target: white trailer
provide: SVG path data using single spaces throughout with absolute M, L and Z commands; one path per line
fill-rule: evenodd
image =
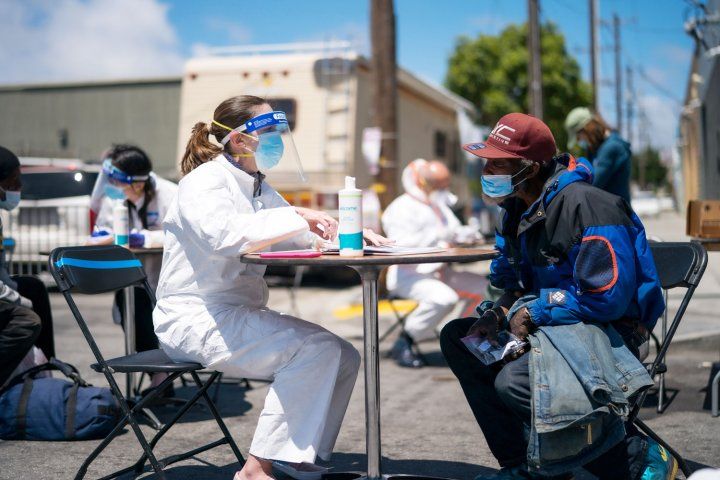
M 178 143 L 178 162 L 181 157 L 193 126 L 198 121 L 211 122 L 214 108 L 223 100 L 234 95 L 250 94 L 266 98 L 273 107 L 288 114 L 294 138 L 308 180 L 305 184 L 298 181 L 294 165 L 278 165 L 270 174 L 271 183 L 293 204 L 335 210 L 336 194 L 346 175 L 356 176 L 361 189 L 371 187 L 372 176 L 362 154 L 363 129 L 372 126 L 372 88 L 370 63 L 351 48 L 348 42 L 319 43 L 236 47 L 210 49 L 202 56 L 188 60 L 182 79 Z M 456 176 L 454 190 L 464 199 L 468 198 L 465 162 L 460 146 L 462 141 L 476 141 L 480 138 L 461 139 L 459 123 L 468 124 L 467 119 L 473 116 L 474 108 L 470 102 L 440 87 L 434 86 L 403 69 L 398 69 L 399 144 L 400 169 L 415 158 L 438 159 L 446 162 Z

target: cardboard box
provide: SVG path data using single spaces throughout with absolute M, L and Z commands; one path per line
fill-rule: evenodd
M 686 228 L 686 234 L 691 237 L 698 238 L 713 238 L 720 239 L 720 200 L 691 200 L 688 205 L 687 211 Z

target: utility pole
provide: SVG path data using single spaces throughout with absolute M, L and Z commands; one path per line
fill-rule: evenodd
M 382 133 L 380 163 L 376 181 L 384 186 L 384 192 L 380 194 L 381 205 L 383 209 L 396 197 L 397 187 L 398 153 L 397 142 L 398 121 L 397 114 L 397 77 L 396 54 L 396 26 L 393 0 L 371 0 L 371 9 L 372 74 L 374 86 L 373 116 L 375 125 L 380 127 Z
M 628 65 L 626 67 L 626 80 L 627 84 L 626 97 L 626 138 L 632 145 L 634 138 L 634 108 L 635 96 L 633 82 L 633 70 L 632 66 Z
M 599 112 L 599 85 L 598 56 L 597 17 L 597 0 L 589 0 L 590 24 L 590 59 L 591 71 L 592 93 L 592 105 L 595 112 Z
M 528 0 L 528 49 L 530 57 L 528 77 L 529 81 L 528 88 L 530 113 L 539 119 L 543 119 L 542 75 L 540 40 L 539 9 L 539 0 Z
M 615 127 L 618 132 L 622 132 L 622 82 L 621 59 L 620 27 L 620 20 L 618 15 L 614 12 L 613 17 L 614 45 L 615 49 L 615 78 L 616 100 L 616 123 Z

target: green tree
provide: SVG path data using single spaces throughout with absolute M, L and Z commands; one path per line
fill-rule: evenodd
M 509 112 L 528 112 L 528 74 L 527 25 L 509 25 L 498 36 L 480 35 L 474 39 L 465 36 L 458 38 L 454 51 L 450 57 L 445 83 L 450 90 L 470 100 L 477 106 L 479 113 L 478 122 L 492 127 L 500 117 Z M 565 149 L 567 137 L 563 124 L 566 115 L 573 107 L 590 105 L 591 99 L 591 86 L 582 80 L 578 63 L 566 50 L 564 37 L 553 23 L 547 22 L 541 28 L 542 75 L 544 120 L 552 130 L 559 149 Z
M 668 180 L 668 168 L 661 161 L 659 151 L 648 146 L 641 151 L 633 155 L 632 160 L 632 179 L 639 184 L 642 189 L 648 189 L 657 190 L 660 188 L 670 188 L 670 184 Z M 640 178 L 641 167 L 644 167 L 644 179 Z

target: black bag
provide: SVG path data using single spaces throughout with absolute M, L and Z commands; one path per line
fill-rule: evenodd
M 48 363 L 34 367 L 14 377 L 0 393 L 0 438 L 6 440 L 80 440 L 104 438 L 117 424 L 121 416 L 121 408 L 109 389 L 91 386 L 82 379 L 74 366 L 53 358 Z M 53 378 L 34 378 L 38 373 L 49 370 L 59 371 L 71 381 Z

